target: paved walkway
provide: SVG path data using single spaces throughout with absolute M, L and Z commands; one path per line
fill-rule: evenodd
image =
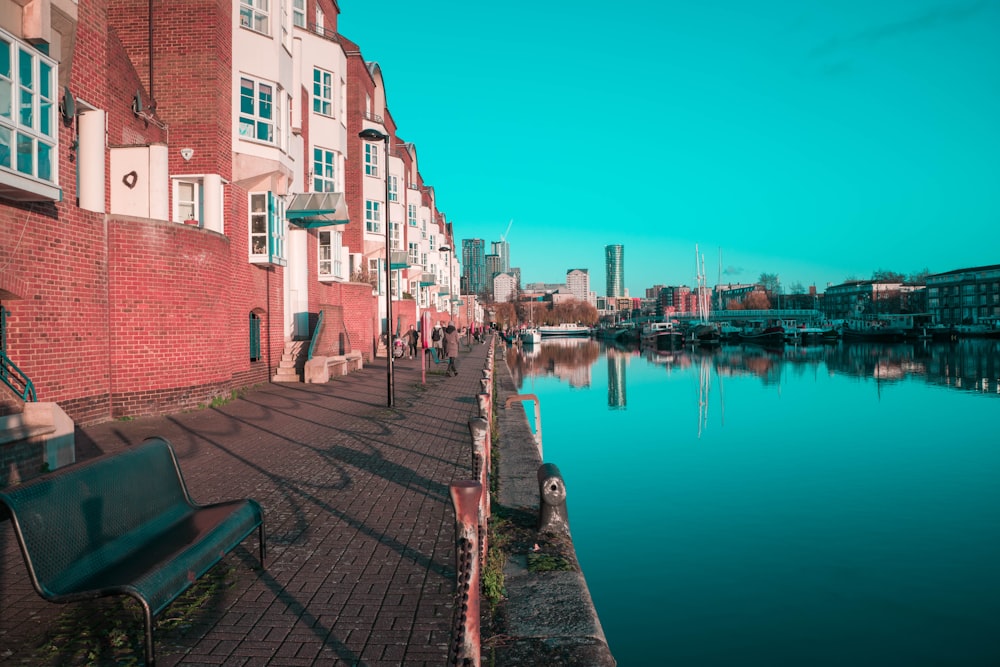
M 250 496 L 263 504 L 268 535 L 268 561 L 262 573 L 257 568 L 255 535 L 225 558 L 233 583 L 193 616 L 188 630 L 170 630 L 157 634 L 157 663 L 170 665 L 445 665 L 453 611 L 455 526 L 448 484 L 471 476 L 471 441 L 467 421 L 478 413 L 475 399 L 488 346 L 477 345 L 461 355 L 458 377 L 443 376 L 445 364 L 428 368 L 426 385 L 421 384 L 420 360 L 398 360 L 395 364 L 396 405 L 387 409 L 386 362 L 381 358 L 363 370 L 323 385 L 268 384 L 222 406 L 163 417 L 111 422 L 77 430 L 78 460 L 121 450 L 151 435 L 164 436 L 174 445 L 193 498 L 203 503 Z M 8 521 L 0 523 L 0 664 L 36 664 L 38 645 L 57 643 L 52 634 L 70 613 L 81 619 L 102 600 L 61 606 L 44 602 L 32 589 Z M 138 656 L 142 656 L 140 621 L 128 630 Z

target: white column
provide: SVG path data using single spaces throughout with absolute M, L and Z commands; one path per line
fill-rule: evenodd
M 78 197 L 81 209 L 102 213 L 105 213 L 105 175 L 106 169 L 105 114 L 103 110 L 94 109 L 81 112 L 78 121 L 79 132 L 78 161 L 79 185 Z

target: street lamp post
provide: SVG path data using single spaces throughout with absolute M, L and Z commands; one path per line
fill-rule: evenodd
M 448 263 L 449 287 L 449 319 L 453 321 L 456 317 L 455 308 L 455 298 L 452 268 L 452 260 L 449 255 L 447 259 Z M 446 253 L 451 253 L 452 248 L 446 245 L 439 247 L 439 251 Z
M 371 127 L 361 131 L 358 136 L 363 140 L 373 142 L 380 141 L 384 142 L 385 152 L 384 164 L 385 178 L 385 257 L 386 320 L 387 384 L 387 407 L 394 407 L 394 386 L 393 363 L 391 273 L 391 231 L 389 195 L 389 135 Z

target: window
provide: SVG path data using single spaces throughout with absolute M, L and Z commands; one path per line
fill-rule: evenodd
M 13 178 L 2 177 L 5 182 L 27 179 L 54 186 L 57 178 L 57 130 L 55 114 L 56 80 L 57 70 L 55 62 L 0 29 L 0 172 L 8 170 Z M 23 183 L 30 189 L 31 183 Z
M 411 242 L 412 243 L 408 243 L 408 263 L 411 265 L 418 265 L 419 261 L 419 244 Z
M 269 0 L 241 0 L 240 12 L 241 26 L 266 35 L 269 34 L 269 19 L 268 10 Z
M 284 247 L 284 204 L 282 200 L 271 192 L 263 193 L 250 193 L 250 219 L 249 224 L 250 236 L 250 262 L 255 263 L 267 263 L 285 266 Z
M 274 102 L 274 85 L 269 83 L 257 81 L 247 77 L 241 77 L 239 132 L 241 137 L 275 144 L 276 140 L 274 124 L 275 115 Z
M 421 253 L 420 262 L 420 264 L 424 271 L 427 271 L 427 257 L 428 259 L 427 253 Z
M 413 227 L 417 227 L 416 205 L 410 204 L 407 211 L 408 219 L 409 226 Z
M 305 0 L 293 0 L 292 7 L 293 21 L 293 25 L 298 27 L 305 28 L 306 26 L 306 4 Z
M 435 236 L 436 235 L 432 234 L 429 237 L 429 250 L 434 252 L 435 248 Z
M 370 200 L 366 200 L 365 205 L 365 226 L 366 232 L 377 233 L 381 233 L 381 202 Z
M 190 220 L 200 221 L 202 217 L 201 203 L 203 194 L 202 183 L 198 180 L 183 180 L 177 179 L 175 183 L 174 192 L 175 200 L 175 222 L 183 222 Z
M 390 235 L 391 247 L 393 250 L 397 250 L 401 248 L 401 225 L 390 221 Z
M 381 270 L 382 262 L 379 258 L 369 259 L 369 276 L 376 278 L 374 286 L 378 293 L 383 293 L 384 283 L 384 272 Z
M 315 14 L 316 18 L 316 24 L 315 29 L 318 34 L 323 34 L 325 30 L 325 15 L 317 1 Z
M 249 315 L 249 341 L 250 361 L 257 361 L 261 359 L 260 343 L 261 323 L 259 316 L 252 312 Z
M 313 75 L 313 111 L 326 116 L 333 116 L 333 77 L 332 73 L 318 68 L 314 68 Z
M 426 240 L 428 236 L 427 233 L 427 224 L 426 220 L 422 220 L 424 221 L 421 221 L 421 238 L 425 240 Z
M 319 253 L 318 270 L 320 278 L 344 278 L 342 260 L 342 231 L 322 229 L 318 234 L 318 243 Z
M 378 177 L 379 175 L 378 165 L 379 161 L 379 148 L 377 144 L 369 143 L 365 143 L 365 175 L 368 176 Z
M 394 202 L 398 201 L 397 177 L 389 175 L 388 178 L 389 180 L 388 185 L 389 201 Z
M 333 192 L 337 191 L 337 154 L 333 151 L 316 147 L 313 152 L 313 191 L 318 192 Z

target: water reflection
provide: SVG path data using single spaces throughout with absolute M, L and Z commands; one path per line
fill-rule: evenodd
M 626 393 L 626 368 L 630 354 L 626 351 L 611 348 L 607 350 L 608 378 L 608 408 L 615 410 L 624 410 L 627 404 Z
M 544 340 L 538 345 L 512 347 L 507 354 L 508 364 L 519 388 L 523 383 L 524 378 L 534 376 L 554 376 L 564 381 L 572 387 L 583 388 L 591 386 L 591 370 L 600 355 L 601 349 L 597 341 L 587 338 L 554 338 Z

